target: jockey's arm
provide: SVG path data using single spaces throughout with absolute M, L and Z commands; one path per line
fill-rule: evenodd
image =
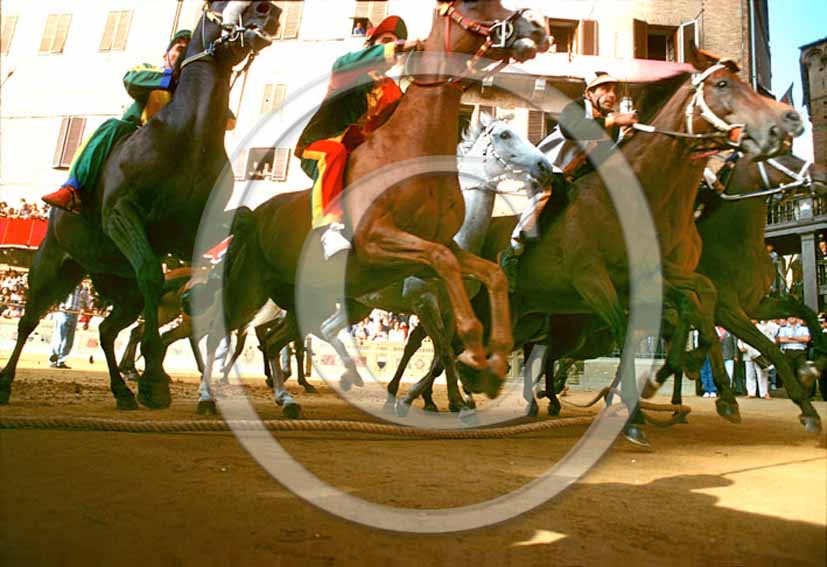
M 396 63 L 398 54 L 411 49 L 409 46 L 412 42 L 398 42 L 394 43 L 380 44 L 343 55 L 334 62 L 330 86 L 331 90 L 350 86 L 354 84 L 355 79 L 371 71 L 378 71 L 383 73 Z M 414 49 L 416 44 L 414 41 Z
M 145 100 L 153 90 L 170 90 L 172 86 L 173 72 L 171 69 L 165 69 L 146 64 L 142 64 L 131 69 L 125 74 L 123 80 L 125 89 L 131 98 L 140 101 Z
M 596 123 L 602 129 L 606 129 L 606 119 L 600 116 L 592 118 L 586 118 L 585 111 L 584 101 L 580 100 L 576 100 L 568 104 L 561 113 L 559 121 L 561 130 L 565 138 L 571 140 L 600 140 L 603 136 L 602 132 L 592 132 L 591 125 Z

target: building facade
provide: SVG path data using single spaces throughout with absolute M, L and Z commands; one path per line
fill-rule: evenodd
M 802 45 L 800 63 L 803 89 L 804 93 L 803 102 L 807 109 L 812 124 L 814 159 L 815 164 L 827 167 L 827 37 L 803 46 Z

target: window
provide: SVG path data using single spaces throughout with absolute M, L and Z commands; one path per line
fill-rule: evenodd
M 285 100 L 287 88 L 287 85 L 283 84 L 266 84 L 264 88 L 264 92 L 262 100 L 261 110 L 261 114 L 266 114 L 272 112 L 280 112 Z
M 64 48 L 72 16 L 71 14 L 67 14 L 57 15 L 53 14 L 48 16 L 38 52 L 41 54 L 49 54 L 62 53 Z
M 588 55 L 598 55 L 597 21 L 589 20 L 572 20 L 547 18 L 548 31 L 553 38 L 552 52 Z
M 62 121 L 53 160 L 53 167 L 59 169 L 66 169 L 70 167 L 81 141 L 85 125 L 85 118 L 81 117 L 64 117 Z
M 536 145 L 546 137 L 548 133 L 546 129 L 547 126 L 546 113 L 542 111 L 534 110 L 529 110 L 527 138 L 532 144 Z
M 361 27 L 361 29 L 367 30 L 374 26 L 378 25 L 387 15 L 388 11 L 387 0 L 378 0 L 368 1 L 358 0 L 356 4 L 356 9 L 353 19 L 353 26 L 351 34 L 355 36 L 364 34 L 357 32 L 357 28 Z
M 646 21 L 634 20 L 634 58 L 679 62 L 685 62 L 686 52 L 692 44 L 699 46 L 699 29 L 697 21 L 693 20 L 677 26 L 649 25 Z
M 475 108 L 475 105 L 461 104 L 458 121 L 458 136 L 457 143 L 461 142 L 462 136 L 470 124 L 472 119 Z
M 0 31 L 0 53 L 4 55 L 8 54 L 18 18 L 17 16 L 10 16 L 2 18 L 2 31 Z
M 304 1 L 276 1 L 275 3 L 282 11 L 280 18 L 280 26 L 274 38 L 283 40 L 298 38 L 298 34 L 300 26 Z
M 492 118 L 496 118 L 496 107 L 489 105 L 478 105 L 478 112 L 480 117 L 482 114 L 486 114 Z
M 99 48 L 100 51 L 124 51 L 126 46 L 132 15 L 132 11 L 117 11 L 108 13 L 102 39 Z
M 246 166 L 241 170 L 234 168 L 236 172 L 236 179 L 247 180 L 262 180 L 283 181 L 287 179 L 291 150 L 283 147 L 275 148 L 251 148 L 248 152 L 240 154 L 236 165 L 243 162 Z

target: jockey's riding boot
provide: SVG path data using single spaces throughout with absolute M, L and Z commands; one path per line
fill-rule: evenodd
M 519 259 L 523 249 L 510 246 L 500 254 L 499 263 L 508 281 L 509 293 L 514 293 L 517 287 L 517 283 Z
M 331 223 L 325 232 L 322 234 L 321 239 L 325 260 L 329 259 L 337 253 L 351 249 L 351 245 L 348 239 L 344 237 L 342 233 L 345 227 L 342 223 Z
M 78 193 L 76 189 L 68 185 L 63 185 L 56 191 L 42 197 L 43 201 L 50 205 L 72 213 L 78 214 L 81 210 L 81 201 Z

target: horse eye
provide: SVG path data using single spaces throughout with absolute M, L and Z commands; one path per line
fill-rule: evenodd
M 499 136 L 503 139 L 507 139 L 511 138 L 511 133 L 507 131 L 503 131 Z
M 722 89 L 727 87 L 729 86 L 729 82 L 726 80 L 719 80 L 716 85 L 717 87 Z

